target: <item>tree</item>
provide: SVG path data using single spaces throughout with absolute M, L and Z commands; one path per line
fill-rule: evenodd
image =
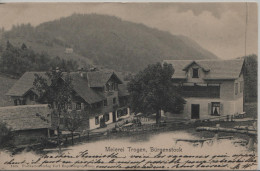
M 171 78 L 174 73 L 174 69 L 173 69 L 172 65 L 166 63 L 162 65 L 159 63 L 150 65 L 142 71 L 141 71 L 129 82 L 128 86 L 128 90 L 130 94 L 130 105 L 132 110 L 137 113 L 140 112 L 150 114 L 156 113 L 156 123 L 159 124 L 161 116 L 160 111 L 163 110 L 166 112 L 172 112 L 174 113 L 182 111 L 184 107 L 185 101 L 178 93 L 178 88 L 172 84 Z
M 45 73 L 46 77 L 39 76 L 38 74 L 35 74 L 35 79 L 33 84 L 35 89 L 37 90 L 40 96 L 39 100 L 43 103 L 47 103 L 52 110 L 52 114 L 57 120 L 56 127 L 58 136 L 58 140 L 59 152 L 61 152 L 60 139 L 60 121 L 61 115 L 63 115 L 67 113 L 67 109 L 69 104 L 71 104 L 72 85 L 72 81 L 68 72 L 67 75 L 63 76 L 63 74 L 58 68 L 55 70 L 53 70 Z
M 245 59 L 244 66 L 244 86 L 245 84 L 244 91 L 246 103 L 247 102 L 257 101 L 257 64 L 257 55 L 250 55 L 242 57 Z
M 67 112 L 64 116 L 65 122 L 65 126 L 71 133 L 72 140 L 72 144 L 74 144 L 74 132 L 80 127 L 82 123 L 82 119 L 81 117 L 82 115 L 75 110 L 71 110 L 73 111 Z
M 22 51 L 23 50 L 27 49 L 27 47 L 24 42 L 21 46 Z
M 13 46 L 9 41 L 9 39 L 6 44 L 6 50 L 9 50 L 13 48 Z
M 6 147 L 12 145 L 12 141 L 11 140 L 13 139 L 13 135 L 11 131 L 11 128 L 8 128 L 6 124 L 7 123 L 0 122 L 0 148 Z

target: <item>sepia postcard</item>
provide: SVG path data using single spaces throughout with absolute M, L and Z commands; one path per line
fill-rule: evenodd
M 58 2 L 20 3 L 0 3 L 0 170 L 258 170 L 257 112 L 258 98 L 257 92 L 258 52 L 258 2 L 137 2 L 98 2 Z

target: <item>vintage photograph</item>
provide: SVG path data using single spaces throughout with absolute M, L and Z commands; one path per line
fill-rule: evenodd
M 254 170 L 258 170 L 257 135 L 257 109 L 258 99 L 257 95 L 258 39 L 258 2 L 163 2 L 122 3 L 88 2 L 63 2 L 19 3 L 0 3 L 0 170 Z

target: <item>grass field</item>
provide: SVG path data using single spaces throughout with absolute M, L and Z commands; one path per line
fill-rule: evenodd
M 8 106 L 12 105 L 12 102 L 9 97 L 5 95 L 7 92 L 13 85 L 13 84 L 18 80 L 14 79 L 1 75 L 0 73 L 0 107 L 7 106 Z

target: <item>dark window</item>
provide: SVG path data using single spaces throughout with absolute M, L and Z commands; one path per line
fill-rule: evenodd
M 22 101 L 21 99 L 21 104 L 24 105 L 26 105 L 26 100 L 24 98 Z
M 122 110 L 118 110 L 117 113 L 117 118 L 121 117 L 122 115 Z
M 30 94 L 29 96 L 31 101 L 34 101 L 34 94 Z
M 108 99 L 104 100 L 104 106 L 107 106 L 107 100 Z
M 17 106 L 18 104 L 17 100 L 18 101 L 16 98 L 14 101 L 14 105 Z
M 116 102 L 116 98 L 113 98 L 113 104 L 117 103 Z
M 122 116 L 128 115 L 127 114 L 127 108 L 126 108 L 122 110 L 121 115 Z
M 199 78 L 199 73 L 197 72 L 199 72 L 198 69 L 199 68 L 193 68 L 193 73 L 192 78 Z
M 68 105 L 68 109 L 72 110 L 70 109 L 72 109 L 72 104 L 70 102 Z
M 105 120 L 106 123 L 109 119 L 109 113 L 105 113 L 103 117 Z
M 115 90 L 115 88 L 114 83 L 111 83 L 111 90 Z
M 79 103 L 76 103 L 76 110 L 81 110 L 81 103 L 77 102 Z
M 235 83 L 235 95 L 239 94 L 238 93 L 238 83 Z
M 109 86 L 110 85 L 106 84 L 106 91 L 109 91 Z
M 211 105 L 211 115 L 215 115 L 216 116 L 220 115 L 220 102 L 212 102 Z
M 96 116 L 95 119 L 95 124 L 98 125 L 99 123 L 99 116 Z
M 30 100 L 32 101 L 36 101 L 38 98 L 38 96 L 37 95 L 32 93 L 32 94 L 29 95 Z

